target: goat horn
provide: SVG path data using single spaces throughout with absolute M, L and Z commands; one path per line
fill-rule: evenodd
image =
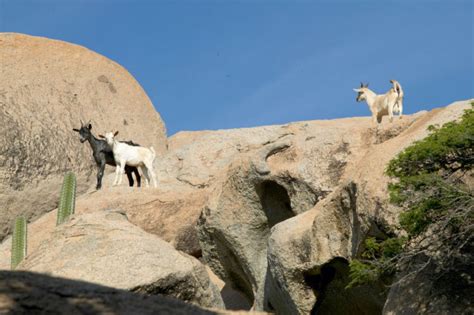
M 84 124 L 81 118 L 80 120 L 81 126 L 84 126 Z
M 360 86 L 361 88 L 365 86 L 364 85 L 361 81 Z

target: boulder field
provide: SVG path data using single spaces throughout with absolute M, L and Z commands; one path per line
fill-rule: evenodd
M 17 121 L 12 134 L 8 129 L 0 129 L 6 150 L 0 153 L 0 200 L 7 200 L 7 210 L 0 223 L 0 229 L 6 237 L 13 218 L 22 214 L 30 218 L 28 233 L 28 254 L 16 273 L 1 272 L 0 289 L 11 284 L 11 277 L 27 281 L 36 273 L 62 278 L 46 279 L 62 286 L 62 281 L 88 281 L 90 286 L 105 286 L 135 300 L 137 293 L 165 295 L 209 309 L 241 309 L 289 314 L 400 314 L 392 305 L 384 310 L 387 292 L 378 284 L 345 290 L 348 280 L 348 263 L 361 252 L 365 237 L 399 232 L 389 227 L 396 224 L 401 210 L 388 202 L 387 184 L 391 181 L 384 172 L 387 163 L 406 147 L 426 136 L 429 125 L 439 125 L 459 118 L 471 101 L 461 101 L 442 108 L 421 112 L 375 126 L 368 117 L 288 123 L 284 125 L 213 131 L 181 132 L 167 139 L 164 125 L 141 88 L 123 68 L 103 57 L 75 45 L 16 34 L 2 34 L 0 38 L 0 56 L 7 56 L 9 50 L 28 51 L 23 45 L 46 46 L 51 66 L 32 60 L 29 65 L 41 69 L 23 76 L 34 82 L 58 62 L 82 65 L 78 83 L 71 77 L 68 82 L 59 84 L 53 95 L 75 90 L 70 86 L 78 87 L 75 106 L 64 96 L 57 96 L 56 107 L 48 112 L 68 111 L 66 122 L 56 123 L 45 118 L 35 130 L 26 126 L 36 109 L 27 107 L 23 97 L 40 102 L 44 87 L 40 85 L 23 96 L 18 96 L 21 86 L 6 85 L 7 80 L 0 78 L 0 121 Z M 95 192 L 95 168 L 88 145 L 81 143 L 71 129 L 79 123 L 78 118 L 91 119 L 100 131 L 119 128 L 123 136 L 162 149 L 154 164 L 159 188 L 129 188 L 125 182 L 119 187 L 111 187 L 112 167 L 104 179 L 104 189 Z M 70 220 L 59 227 L 55 226 L 55 212 L 62 176 L 67 169 L 77 173 L 79 181 L 76 212 Z M 8 235 L 0 246 L 0 269 L 9 269 L 11 240 Z M 108 307 L 101 288 L 92 287 L 87 296 L 103 308 Z M 127 91 L 127 104 L 123 99 L 111 120 L 104 113 L 115 104 L 118 91 Z M 37 143 L 31 130 L 46 131 L 50 125 L 56 130 Z M 44 154 L 46 146 L 59 144 L 60 138 L 67 143 L 58 153 Z M 144 112 L 129 121 L 130 109 L 131 105 Z M 22 62 L 0 61 L 12 69 Z M 8 298 L 0 291 L 0 311 Z M 29 166 L 38 164 L 50 165 L 38 171 Z M 391 301 L 400 301 L 395 292 L 390 292 Z M 66 55 L 54 53 L 63 49 L 72 49 Z M 8 70 L 15 82 L 20 80 Z M 101 81 L 99 72 L 108 78 Z M 98 88 L 95 93 L 85 87 Z

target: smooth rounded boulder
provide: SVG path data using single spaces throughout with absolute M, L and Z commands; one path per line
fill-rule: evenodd
M 111 130 L 119 130 L 123 139 L 130 139 L 144 146 L 153 146 L 159 156 L 166 151 L 167 143 L 165 125 L 144 90 L 128 71 L 115 62 L 84 47 L 57 40 L 12 33 L 0 33 L 0 202 L 2 214 L 0 218 L 0 241 L 8 234 L 14 218 L 20 214 L 34 220 L 45 212 L 56 208 L 62 179 L 66 171 L 73 171 L 77 174 L 79 194 L 95 186 L 97 172 L 88 143 L 80 144 L 79 135 L 71 130 L 80 127 L 80 121 L 90 121 L 94 135 Z

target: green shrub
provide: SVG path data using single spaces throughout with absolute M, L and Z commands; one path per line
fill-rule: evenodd
M 400 226 L 407 234 L 407 238 L 395 237 L 379 240 L 368 237 L 360 260 L 353 260 L 350 265 L 351 286 L 362 284 L 379 279 L 383 274 L 393 274 L 400 267 L 399 263 L 405 259 L 411 259 L 420 249 L 415 238 L 430 228 L 443 245 L 437 251 L 446 252 L 438 261 L 439 266 L 448 270 L 455 260 L 466 252 L 474 231 L 474 196 L 471 188 L 459 179 L 468 172 L 472 172 L 474 161 L 474 109 L 468 109 L 459 121 L 447 123 L 441 127 L 429 126 L 430 135 L 410 146 L 389 162 L 386 173 L 396 181 L 388 186 L 390 201 L 404 209 L 399 218 Z M 412 243 L 409 249 L 404 245 L 408 242 Z

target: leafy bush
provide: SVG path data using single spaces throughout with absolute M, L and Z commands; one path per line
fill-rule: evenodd
M 443 270 L 452 270 L 455 261 L 466 261 L 466 255 L 471 255 L 470 250 L 474 229 L 474 196 L 472 188 L 464 179 L 468 176 L 473 176 L 474 152 L 474 110 L 470 109 L 465 111 L 460 121 L 450 122 L 441 127 L 429 126 L 430 135 L 424 139 L 413 144 L 388 163 L 386 173 L 396 181 L 388 186 L 391 202 L 406 209 L 399 217 L 400 227 L 407 233 L 407 238 L 394 237 L 383 240 L 368 238 L 365 243 L 365 249 L 359 260 L 353 260 L 350 265 L 351 286 L 358 285 L 380 279 L 383 274 L 393 274 L 408 261 L 419 254 L 428 255 L 430 250 L 438 252 L 436 264 Z M 439 245 L 421 245 L 421 241 L 429 229 L 438 241 Z

